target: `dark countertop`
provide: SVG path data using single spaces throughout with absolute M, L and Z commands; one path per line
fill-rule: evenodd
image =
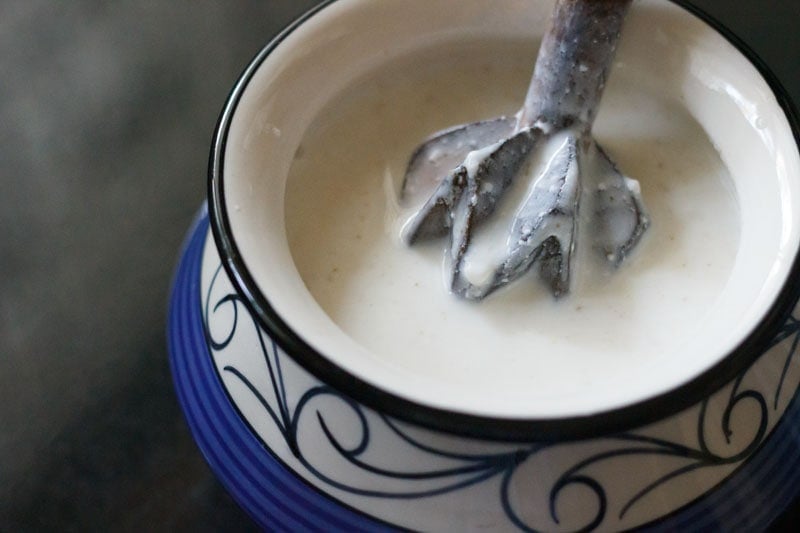
M 0 7 L 0 171 L 3 186 L 0 205 L 0 530 L 248 530 L 254 527 L 216 481 L 193 443 L 176 400 L 168 367 L 164 326 L 169 282 L 181 240 L 204 196 L 207 155 L 214 123 L 228 91 L 250 58 L 287 22 L 316 2 L 311 0 L 225 3 L 203 0 L 189 3 L 9 0 Z M 728 25 L 770 65 L 796 102 L 800 102 L 800 7 L 795 0 L 750 1 L 696 0 L 697 4 Z M 792 509 L 777 525 L 781 529 L 796 523 L 800 513 Z

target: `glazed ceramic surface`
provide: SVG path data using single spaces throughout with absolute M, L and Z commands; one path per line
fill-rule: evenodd
M 436 387 L 422 379 L 405 381 L 340 333 L 309 296 L 292 263 L 283 225 L 283 181 L 304 129 L 331 95 L 346 88 L 347 81 L 396 54 L 458 36 L 487 34 L 524 35 L 543 24 L 551 4 L 508 0 L 489 17 L 482 2 L 464 1 L 453 15 L 452 0 L 404 3 L 337 0 L 306 16 L 260 53 L 239 81 L 221 117 L 211 161 L 210 216 L 204 210 L 191 233 L 177 274 L 170 311 L 170 343 L 176 386 L 198 443 L 224 483 L 258 522 L 267 527 L 343 529 L 396 527 L 426 530 L 548 530 L 653 528 L 765 527 L 794 497 L 800 454 L 797 435 L 800 323 L 795 318 L 798 289 L 797 249 L 800 238 L 800 170 L 794 113 L 770 74 L 699 18 L 680 7 L 663 1 L 640 2 L 632 13 L 642 29 L 631 39 L 651 42 L 663 55 L 620 55 L 631 61 L 653 61 L 678 73 L 666 81 L 708 133 L 734 177 L 742 215 L 741 251 L 733 270 L 731 288 L 722 296 L 725 313 L 694 350 L 714 349 L 710 356 L 682 359 L 684 376 L 667 389 L 633 393 L 625 403 L 597 397 L 599 408 L 589 410 L 576 404 L 553 416 L 526 416 L 525 406 L 489 402 L 479 394 Z M 396 25 L 364 24 L 382 16 Z
M 762 529 L 793 500 L 800 477 L 800 405 L 795 398 L 800 376 L 797 348 L 800 340 L 800 321 L 791 315 L 781 327 L 767 352 L 726 386 L 694 406 L 668 418 L 630 430 L 581 441 L 500 442 L 454 436 L 405 422 L 370 409 L 307 373 L 258 324 L 223 269 L 204 213 L 191 233 L 177 274 L 170 313 L 170 344 L 173 373 L 181 402 L 198 444 L 224 484 L 258 523 L 269 528 L 279 527 L 336 530 L 381 530 L 392 526 L 425 530 L 516 530 L 569 531 L 584 528 L 612 531 L 640 526 L 666 531 L 743 528 Z

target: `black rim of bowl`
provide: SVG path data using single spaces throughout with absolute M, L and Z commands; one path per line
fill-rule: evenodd
M 312 348 L 283 321 L 260 291 L 244 262 L 231 229 L 224 197 L 224 157 L 228 130 L 241 96 L 256 70 L 277 46 L 300 25 L 336 0 L 326 0 L 299 17 L 259 52 L 247 67 L 228 96 L 215 129 L 209 163 L 208 197 L 211 228 L 227 274 L 260 324 L 286 353 L 317 378 L 367 407 L 401 420 L 432 429 L 469 437 L 508 441 L 574 440 L 606 435 L 635 428 L 670 416 L 699 402 L 731 381 L 766 350 L 796 303 L 800 294 L 800 256 L 796 253 L 787 280 L 770 308 L 753 331 L 731 352 L 712 367 L 683 385 L 656 396 L 627 406 L 583 416 L 550 419 L 496 418 L 451 411 L 421 404 L 385 391 L 348 372 Z M 800 129 L 795 109 L 787 92 L 767 66 L 745 43 L 726 27 L 686 0 L 671 0 L 718 32 L 753 64 L 770 87 L 790 125 L 796 145 L 800 146 Z

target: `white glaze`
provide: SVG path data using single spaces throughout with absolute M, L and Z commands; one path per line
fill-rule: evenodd
M 511 95 L 523 94 L 531 63 L 525 45 L 483 43 L 480 47 L 427 52 L 425 69 L 419 67 L 419 55 L 391 65 L 328 107 L 311 127 L 287 181 L 286 211 L 289 242 L 301 277 L 322 308 L 347 334 L 377 356 L 408 373 L 457 384 L 467 390 L 492 390 L 513 395 L 524 391 L 530 401 L 580 393 L 586 383 L 606 383 L 618 387 L 617 377 L 631 372 L 631 368 L 657 366 L 691 344 L 715 317 L 715 301 L 727 283 L 737 250 L 739 231 L 738 210 L 727 171 L 713 146 L 696 123 L 678 105 L 642 91 L 619 75 L 604 102 L 604 118 L 597 123 L 597 135 L 625 171 L 641 179 L 654 224 L 637 252 L 614 273 L 584 245 L 578 252 L 572 294 L 556 303 L 533 273 L 478 305 L 460 301 L 446 292 L 439 281 L 445 238 L 416 250 L 399 245 L 394 223 L 386 228 L 383 220 L 395 202 L 386 203 L 385 180 L 398 191 L 413 144 L 433 131 L 464 119 L 459 103 L 481 100 L 468 111 L 486 119 L 506 112 L 520 100 Z M 465 263 L 465 275 L 476 284 L 489 275 L 505 255 L 509 220 L 529 191 L 530 180 L 517 180 L 489 222 L 479 228 Z M 532 160 L 531 169 L 541 169 L 567 139 L 567 135 L 555 135 Z M 589 232 L 591 205 L 585 205 L 581 234 Z M 489 87 L 473 82 L 483 76 L 493 81 Z M 591 167 L 591 152 L 579 164 Z M 492 57 L 506 57 L 500 65 L 493 64 Z M 624 117 L 615 123 L 608 117 Z

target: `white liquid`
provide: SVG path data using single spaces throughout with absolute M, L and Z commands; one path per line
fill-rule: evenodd
M 624 173 L 639 180 L 652 225 L 632 256 L 615 272 L 586 267 L 592 263 L 579 255 L 573 263 L 576 273 L 569 295 L 555 302 L 533 272 L 478 304 L 462 301 L 446 292 L 442 283 L 442 258 L 447 239 L 409 248 L 399 243 L 396 198 L 410 153 L 430 133 L 453 125 L 516 112 L 525 96 L 536 47 L 521 43 L 486 43 L 409 58 L 389 65 L 329 105 L 310 128 L 297 153 L 286 187 L 286 219 L 290 248 L 302 279 L 321 307 L 346 334 L 404 374 L 425 376 L 499 402 L 591 394 L 613 395 L 632 373 L 654 372 L 699 337 L 730 274 L 739 242 L 739 216 L 728 174 L 712 144 L 681 105 L 642 91 L 627 81 L 624 65 L 613 70 L 595 129 L 595 136 Z

